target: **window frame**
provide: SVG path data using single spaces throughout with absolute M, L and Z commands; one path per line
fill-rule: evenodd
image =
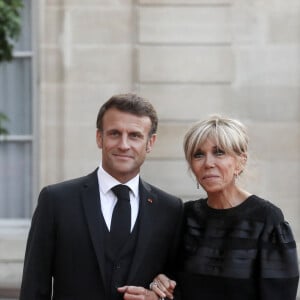
M 32 213 L 35 206 L 38 193 L 39 181 L 39 142 L 38 138 L 39 128 L 38 113 L 39 111 L 38 90 L 38 30 L 39 18 L 38 1 L 27 0 L 31 2 L 30 14 L 31 27 L 28 29 L 31 30 L 31 51 L 13 51 L 13 59 L 24 58 L 30 58 L 31 72 L 31 89 L 32 93 L 31 97 L 31 114 L 32 118 L 31 120 L 32 130 L 31 134 L 10 134 L 0 137 L 0 142 L 4 143 L 9 142 L 23 143 L 30 142 L 31 144 L 31 163 L 32 171 L 31 192 L 32 198 L 28 204 L 30 205 Z M 0 218 L 0 229 L 9 228 L 12 230 L 17 227 L 13 224 L 22 224 L 21 227 L 25 226 L 29 228 L 29 224 L 28 222 L 31 218 L 31 216 L 21 218 L 10 218 L 8 217 Z

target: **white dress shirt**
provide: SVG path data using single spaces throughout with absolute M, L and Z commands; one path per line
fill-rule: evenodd
M 101 209 L 104 219 L 108 229 L 110 230 L 111 221 L 112 217 L 113 210 L 116 204 L 117 200 L 116 196 L 111 189 L 113 187 L 121 183 L 105 171 L 101 164 L 97 172 L 99 188 Z M 131 231 L 132 231 L 136 221 L 138 213 L 139 207 L 139 174 L 133 178 L 129 181 L 123 184 L 130 188 L 129 197 L 130 195 L 131 215 Z

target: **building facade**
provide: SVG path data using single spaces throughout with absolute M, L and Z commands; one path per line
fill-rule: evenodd
M 8 129 L 11 133 L 0 141 L 0 198 L 0 290 L 17 290 L 20 284 L 25 246 L 31 216 L 36 204 L 38 193 L 42 186 L 89 173 L 98 166 L 101 154 L 95 143 L 97 109 L 114 93 L 136 92 L 148 98 L 157 109 L 159 117 L 158 140 L 142 171 L 143 178 L 185 200 L 199 198 L 202 193 L 187 170 L 182 148 L 183 135 L 189 126 L 195 121 L 216 113 L 240 119 L 248 127 L 250 138 L 250 155 L 248 168 L 242 183 L 251 192 L 270 200 L 281 207 L 295 234 L 296 240 L 300 242 L 300 223 L 298 216 L 300 209 L 300 82 L 300 2 L 295 0 L 109 0 L 24 0 L 23 31 L 15 53 L 14 62 L 0 66 L 0 84 L 8 89 L 0 95 L 0 111 L 4 111 L 9 117 Z

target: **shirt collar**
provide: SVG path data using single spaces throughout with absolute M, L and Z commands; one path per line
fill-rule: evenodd
M 115 185 L 122 184 L 116 179 L 104 170 L 101 164 L 100 165 L 97 172 L 97 173 L 99 185 L 99 188 L 102 193 L 105 194 L 111 190 L 111 188 L 115 186 Z M 128 186 L 133 193 L 135 197 L 137 197 L 139 189 L 139 174 L 136 175 L 136 176 L 124 184 Z

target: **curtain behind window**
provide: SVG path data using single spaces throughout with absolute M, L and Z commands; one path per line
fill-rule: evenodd
M 29 218 L 31 214 L 32 191 L 33 187 L 32 172 L 33 126 L 32 87 L 32 59 L 31 24 L 31 0 L 25 0 L 22 12 L 22 30 L 21 35 L 14 48 L 15 54 L 13 61 L 0 63 L 0 111 L 8 115 L 9 121 L 4 123 L 6 130 L 7 128 L 10 134 L 0 141 L 0 218 Z

